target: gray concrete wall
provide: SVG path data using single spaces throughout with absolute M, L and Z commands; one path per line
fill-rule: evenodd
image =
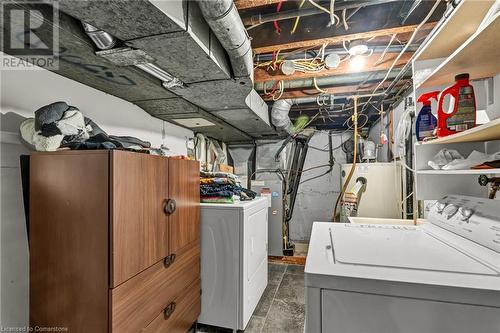
M 332 215 L 336 199 L 340 192 L 340 165 L 346 162 L 345 154 L 339 146 L 342 143 L 341 136 L 344 141 L 351 137 L 352 133 L 346 133 L 342 135 L 338 134 L 333 136 L 333 148 L 337 148 L 334 152 L 334 157 L 336 161 L 332 171 L 328 174 L 316 179 L 302 183 L 299 187 L 293 216 L 290 222 L 290 237 L 292 241 L 309 241 L 313 222 L 318 221 L 332 221 Z M 329 153 L 310 148 L 305 161 L 304 169 L 319 165 L 328 164 L 329 158 Z M 310 146 L 317 147 L 323 149 L 328 149 L 328 136 L 327 132 L 316 132 L 310 142 Z M 325 167 L 305 172 L 302 177 L 302 181 L 315 176 L 320 175 L 329 169 Z
M 13 70 L 1 72 L 0 83 L 0 165 L 0 204 L 1 208 L 0 223 L 0 328 L 15 327 L 24 327 L 28 325 L 29 285 L 29 259 L 24 209 L 22 195 L 19 155 L 30 153 L 19 141 L 18 129 L 20 124 L 25 118 L 34 116 L 34 111 L 41 106 L 56 101 L 62 100 L 80 108 L 83 114 L 91 118 L 106 131 L 111 134 L 136 136 L 149 141 L 156 147 L 163 143 L 177 154 L 186 154 L 186 137 L 192 137 L 193 133 L 189 130 L 155 119 L 137 106 L 79 83 L 45 70 Z M 164 126 L 165 136 L 161 135 Z

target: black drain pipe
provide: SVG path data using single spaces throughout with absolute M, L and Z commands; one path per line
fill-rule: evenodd
M 289 222 L 293 216 L 293 212 L 296 199 L 304 165 L 307 154 L 308 148 L 308 143 L 311 137 L 300 136 L 295 137 L 295 147 L 294 160 L 292 164 L 291 179 L 289 183 L 289 189 L 287 194 L 290 196 L 289 201 L 289 208 L 286 214 L 285 222 Z
M 405 169 L 406 179 L 406 190 L 404 194 L 406 197 L 406 219 L 413 219 L 413 203 L 414 193 L 409 198 L 409 194 L 413 192 L 414 182 L 414 177 L 413 173 Z M 413 120 L 415 116 L 415 111 L 410 112 L 411 124 L 409 131 L 409 135 L 406 141 L 406 149 L 405 161 L 406 165 L 413 167 Z M 411 97 L 405 100 L 405 104 L 408 103 L 405 107 L 414 108 L 412 99 Z

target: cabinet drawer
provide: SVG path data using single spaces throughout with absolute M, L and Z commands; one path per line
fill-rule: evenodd
M 181 253 L 177 254 L 175 260 L 169 267 L 165 267 L 163 260 L 155 264 L 141 273 L 115 288 L 110 291 L 111 295 L 111 306 L 112 328 L 113 332 L 138 332 L 149 324 L 161 312 L 172 302 L 180 296 L 182 291 L 195 281 L 199 279 L 200 271 L 199 244 L 194 244 Z
M 201 288 L 200 281 L 199 279 L 182 292 L 180 296 L 174 300 L 175 307 L 172 313 L 172 307 L 170 307 L 170 316 L 168 316 L 168 310 L 162 312 L 141 332 L 146 333 L 156 333 L 160 332 L 177 333 L 186 333 L 199 316 L 201 308 L 201 303 L 200 294 Z

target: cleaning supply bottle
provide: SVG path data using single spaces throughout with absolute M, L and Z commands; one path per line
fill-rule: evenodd
M 464 74 L 460 74 L 455 77 L 455 84 L 442 91 L 439 97 L 438 106 L 438 124 L 437 133 L 438 137 L 441 137 L 460 132 L 472 128 L 476 126 L 476 106 L 473 86 L 469 82 L 469 73 Z M 450 95 L 450 104 L 447 112 L 443 108 L 443 104 L 444 100 L 447 95 Z
M 416 135 L 418 141 L 423 141 L 425 138 L 434 136 L 434 131 L 437 126 L 437 118 L 432 114 L 431 103 L 431 99 L 435 99 L 437 102 L 440 91 L 433 91 L 421 95 L 416 102 L 423 103 L 423 106 L 418 115 L 416 122 Z

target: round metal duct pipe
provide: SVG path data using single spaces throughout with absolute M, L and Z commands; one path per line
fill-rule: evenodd
M 321 96 L 315 96 L 299 98 L 291 99 L 282 99 L 275 101 L 272 107 L 271 114 L 271 122 L 277 129 L 286 131 L 289 135 L 294 133 L 294 128 L 292 123 L 288 115 L 291 108 L 294 104 L 298 105 L 301 104 L 314 103 L 318 101 L 318 97 L 334 101 L 332 100 L 336 97 L 333 95 L 325 95 Z M 337 96 L 337 98 L 345 98 L 345 96 Z
M 386 72 L 381 70 L 380 72 L 358 73 L 353 73 L 345 75 L 339 75 L 319 77 L 317 79 L 317 85 L 321 87 L 324 86 L 347 85 L 352 84 L 357 84 L 366 80 L 374 81 L 381 80 L 385 76 Z M 288 80 L 284 81 L 284 89 L 314 88 L 314 83 L 313 78 L 306 78 L 308 79 Z M 264 86 L 270 90 L 275 81 L 267 81 L 265 82 L 257 82 L 254 88 L 258 91 L 264 91 Z M 387 79 L 390 80 L 396 77 L 401 69 L 397 68 L 392 70 Z
M 288 115 L 293 103 L 291 99 L 282 99 L 274 102 L 271 112 L 271 119 L 272 123 L 277 129 L 285 131 L 290 134 L 293 134 L 293 125 Z
M 250 40 L 248 35 L 237 10 L 232 0 L 197 0 L 203 15 L 216 36 L 229 55 L 232 67 L 235 77 L 249 77 L 253 79 L 253 58 Z

